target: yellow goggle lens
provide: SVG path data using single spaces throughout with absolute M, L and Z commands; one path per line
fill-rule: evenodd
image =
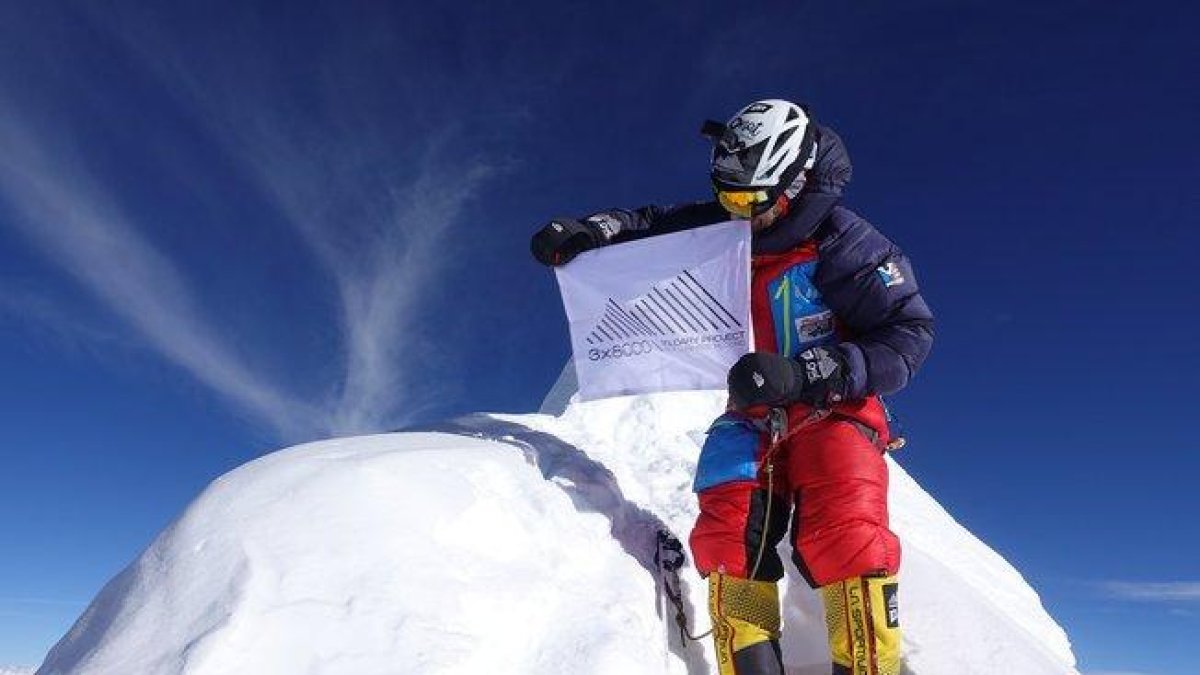
M 718 201 L 726 210 L 735 215 L 747 218 L 753 216 L 753 206 L 767 202 L 768 196 L 765 191 L 717 191 Z

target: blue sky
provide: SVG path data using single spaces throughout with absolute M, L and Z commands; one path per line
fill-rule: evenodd
M 1190 410 L 1200 365 L 1194 284 L 1200 166 L 1192 32 L 1200 13 L 1188 3 L 994 3 L 917 1 L 908 3 L 545 3 L 459 3 L 452 10 L 407 3 L 174 3 L 152 10 L 125 3 L 0 3 L 0 434 L 0 663 L 35 664 L 99 589 L 211 480 L 248 459 L 289 443 L 340 433 L 384 430 L 472 411 L 533 411 L 567 357 L 566 327 L 552 277 L 528 255 L 528 236 L 550 216 L 706 197 L 707 148 L 695 132 L 706 117 L 724 118 L 750 100 L 775 96 L 805 101 L 845 138 L 857 170 L 846 200 L 909 251 L 938 319 L 938 339 L 928 366 L 896 403 L 913 443 L 898 458 L 957 518 L 1018 565 L 1068 631 L 1085 672 L 1118 671 L 1170 675 L 1195 671 L 1187 646 L 1200 629 L 1200 583 L 1194 486 L 1200 463 Z

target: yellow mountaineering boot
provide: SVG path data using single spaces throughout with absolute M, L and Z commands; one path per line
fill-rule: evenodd
M 782 675 L 783 670 L 779 643 L 781 620 L 778 590 L 775 582 L 758 581 L 729 576 L 721 573 L 714 573 L 709 576 L 709 607 L 712 620 L 719 675 Z
M 899 675 L 901 666 L 901 637 L 899 627 L 897 596 L 898 583 L 895 576 L 863 576 L 821 587 L 828 627 L 834 675 Z

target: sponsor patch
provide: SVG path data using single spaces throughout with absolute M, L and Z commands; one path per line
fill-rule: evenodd
M 817 341 L 831 336 L 834 332 L 834 317 L 832 311 L 826 311 L 811 315 L 798 318 L 795 322 L 800 341 L 805 342 Z
M 798 355 L 804 366 L 806 376 L 809 383 L 814 383 L 828 378 L 838 368 L 838 364 L 829 355 L 826 350 L 816 351 L 816 349 L 810 349 L 802 352 Z
M 596 214 L 585 219 L 586 221 L 595 225 L 600 229 L 605 239 L 610 240 L 620 232 L 621 228 L 621 222 L 616 218 L 608 214 Z
M 904 284 L 906 280 L 901 269 L 898 264 L 892 261 L 889 261 L 879 266 L 876 270 L 886 287 L 891 287 Z

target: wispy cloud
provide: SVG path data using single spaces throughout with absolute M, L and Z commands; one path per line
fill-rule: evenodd
M 86 349 L 90 351 L 95 347 L 111 348 L 129 346 L 127 337 L 64 309 L 62 304 L 43 291 L 30 287 L 19 280 L 5 278 L 0 280 L 0 317 L 10 317 L 24 327 L 41 331 L 39 337 L 48 336 L 53 339 L 57 346 L 73 349 Z
M 1123 600 L 1143 602 L 1182 602 L 1186 603 L 1195 602 L 1200 602 L 1200 582 L 1147 582 L 1105 581 L 1098 584 L 1101 591 L 1111 598 Z
M 412 97 L 399 97 L 404 102 L 430 100 L 430 75 L 416 68 L 405 77 L 374 81 L 359 72 L 375 55 L 356 52 L 360 43 L 374 45 L 396 38 L 384 33 L 369 40 L 357 35 L 327 41 L 329 53 L 315 54 L 298 77 L 295 65 L 263 55 L 252 35 L 231 33 L 218 60 L 211 58 L 212 46 L 197 43 L 186 27 L 161 25 L 135 12 L 113 12 L 93 15 L 160 87 L 233 162 L 233 169 L 256 186 L 262 199 L 273 205 L 311 252 L 333 287 L 342 348 L 339 373 L 317 394 L 297 395 L 254 369 L 255 354 L 238 350 L 221 318 L 205 312 L 198 293 L 169 251 L 153 245 L 143 215 L 122 210 L 113 185 L 88 170 L 69 144 L 69 134 L 37 128 L 15 110 L 0 107 L 0 196 L 20 212 L 19 227 L 49 256 L 163 356 L 288 440 L 396 428 L 423 414 L 448 383 L 425 377 L 439 356 L 431 337 L 416 325 L 429 308 L 430 289 L 447 268 L 452 231 L 466 207 L 496 173 L 498 166 L 478 153 L 455 151 L 462 120 L 440 112 L 417 133 L 395 118 L 397 98 L 379 100 L 374 92 L 389 86 L 408 87 Z M 186 173 L 179 157 L 159 156 L 169 170 Z
M 258 133 L 240 136 L 237 145 L 246 166 L 313 252 L 337 288 L 344 349 L 344 372 L 330 406 L 331 428 L 336 433 L 371 431 L 402 424 L 421 412 L 426 401 L 436 400 L 441 392 L 436 380 L 425 382 L 418 372 L 431 355 L 418 326 L 433 284 L 444 270 L 453 246 L 450 234 L 464 210 L 495 172 L 497 167 L 474 157 L 453 166 L 439 158 L 441 139 L 426 140 L 424 148 L 410 147 L 408 161 L 421 169 L 406 182 L 390 179 L 385 165 L 396 159 L 371 154 L 364 148 L 388 146 L 365 139 L 319 144 L 319 158 L 295 156 L 304 148 L 312 148 L 311 138 L 286 137 L 276 131 L 282 125 L 254 125 Z M 330 167 L 346 167 L 345 172 L 327 172 Z M 364 192 L 364 185 L 376 186 L 377 192 Z
M 302 238 L 336 289 L 343 352 L 341 380 L 332 387 L 331 399 L 320 402 L 330 432 L 337 434 L 367 432 L 402 426 L 419 416 L 445 392 L 446 381 L 423 377 L 436 353 L 418 327 L 433 285 L 451 257 L 450 231 L 497 170 L 497 165 L 469 152 L 453 152 L 458 121 L 453 114 L 441 115 L 441 123 L 418 135 L 395 119 L 395 109 L 380 110 L 372 92 L 384 83 L 349 75 L 371 61 L 369 55 L 355 54 L 352 40 L 340 44 L 348 53 L 323 54 L 323 76 L 305 78 L 306 98 L 320 105 L 297 106 L 294 92 L 279 84 L 296 79 L 285 66 L 252 58 L 249 53 L 228 60 L 238 71 L 196 70 L 179 36 L 128 18 L 113 29 L 169 92 L 194 114 Z M 429 74 L 414 72 L 398 83 L 409 87 Z M 407 105 L 436 98 L 415 90 Z
M 139 233 L 127 216 L 76 160 L 72 149 L 54 141 L 10 109 L 0 107 L 0 196 L 18 213 L 13 223 L 105 306 L 131 326 L 159 353 L 287 438 L 312 437 L 313 410 L 255 377 L 250 363 L 234 352 L 197 306 L 191 290 L 171 260 Z

